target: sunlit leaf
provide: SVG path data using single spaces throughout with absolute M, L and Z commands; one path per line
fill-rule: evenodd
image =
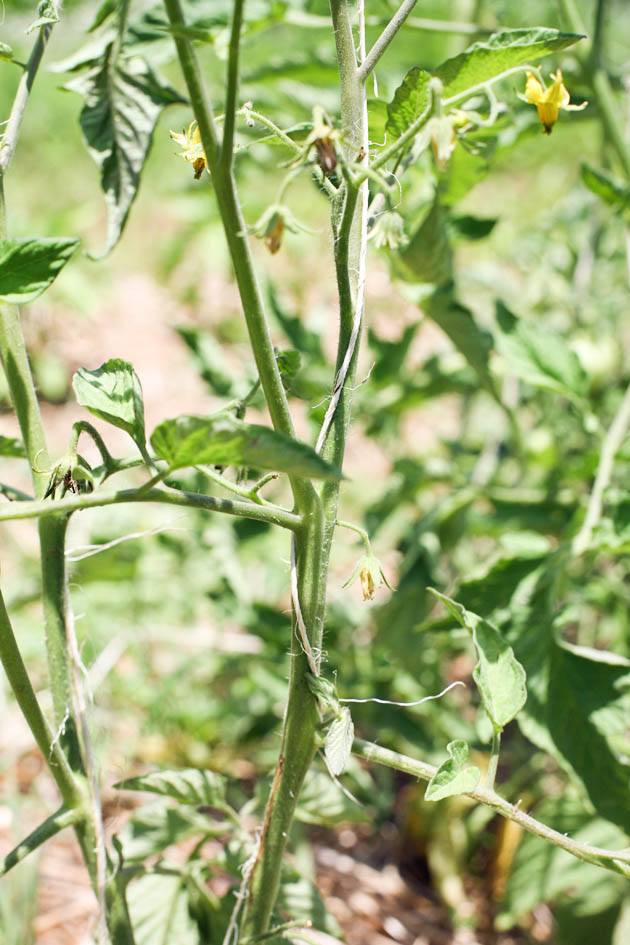
M 144 410 L 141 385 L 132 365 L 122 359 L 111 359 L 93 372 L 81 367 L 74 375 L 73 386 L 77 402 L 96 416 L 124 430 L 143 448 L 145 441 Z
M 452 599 L 432 589 L 432 594 L 445 605 L 452 617 L 463 627 L 471 632 L 477 655 L 477 663 L 472 673 L 486 711 L 494 727 L 500 730 L 515 717 L 525 704 L 527 697 L 525 670 L 515 656 L 512 648 L 503 638 L 496 628 Z
M 324 749 L 325 758 L 329 769 L 333 775 L 338 776 L 343 773 L 348 763 L 351 753 L 354 736 L 354 727 L 350 711 L 347 707 L 342 707 L 339 715 L 330 725 L 326 734 Z
M 460 54 L 444 62 L 434 73 L 443 83 L 443 94 L 446 99 L 460 94 L 500 76 L 517 67 L 535 62 L 543 57 L 573 45 L 584 37 L 579 34 L 561 32 L 555 29 L 539 28 L 526 28 L 500 31 L 485 39 L 476 43 Z
M 425 801 L 437 801 L 447 797 L 469 792 L 476 788 L 480 779 L 480 770 L 475 766 L 468 764 L 469 747 L 463 740 L 454 740 L 447 745 L 448 760 L 442 763 L 428 784 L 425 793 Z
M 82 95 L 86 101 L 79 119 L 87 146 L 101 173 L 101 182 L 108 208 L 108 227 L 106 243 L 103 254 L 107 254 L 118 242 L 139 187 L 141 174 L 152 142 L 153 133 L 162 109 L 166 106 L 184 101 L 178 93 L 158 77 L 146 62 L 136 56 L 128 57 L 121 53 L 115 57 L 116 44 L 112 41 L 103 54 L 82 73 L 65 87 Z
M 185 416 L 165 421 L 156 428 L 151 437 L 151 443 L 158 457 L 166 461 L 172 470 L 195 465 L 205 465 L 244 466 L 278 471 L 293 475 L 325 479 L 337 479 L 341 475 L 317 454 L 313 448 L 264 426 L 246 423 L 227 413 L 207 417 Z
M 64 236 L 63 238 L 29 238 L 0 240 L 0 300 L 19 305 L 33 301 L 49 287 L 77 249 L 80 240 Z
M 213 771 L 187 768 L 178 770 L 164 770 L 152 772 L 120 781 L 114 786 L 121 790 L 146 792 L 171 797 L 183 804 L 195 806 L 216 806 L 225 802 L 225 779 Z

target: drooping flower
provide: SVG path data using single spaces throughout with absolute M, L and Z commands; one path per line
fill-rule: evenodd
M 374 245 L 378 249 L 385 247 L 392 250 L 403 248 L 408 244 L 409 240 L 405 232 L 403 219 L 395 210 L 378 215 L 369 233 L 369 239 L 373 241 Z
M 323 108 L 315 106 L 313 110 L 313 125 L 312 130 L 305 142 L 306 154 L 313 146 L 317 155 L 317 162 L 326 177 L 332 175 L 337 167 L 338 159 L 335 145 L 340 136 L 339 130 L 334 129 Z
M 376 589 L 384 585 L 391 589 L 391 587 L 384 573 L 380 562 L 372 553 L 364 555 L 360 558 L 351 576 L 343 586 L 346 587 L 359 577 L 364 601 L 372 600 Z
M 265 210 L 259 219 L 251 228 L 251 232 L 257 237 L 264 240 L 265 245 L 271 254 L 277 253 L 281 247 L 285 231 L 296 233 L 301 231 L 309 233 L 313 232 L 297 220 L 288 207 L 282 204 L 273 204 Z
M 527 73 L 527 78 L 524 99 L 527 103 L 535 105 L 545 134 L 550 134 L 561 110 L 574 111 L 580 111 L 588 105 L 587 101 L 579 105 L 570 104 L 570 95 L 563 82 L 562 72 L 559 68 L 556 73 L 551 75 L 553 82 L 546 88 L 533 73 Z
M 170 137 L 179 145 L 182 150 L 179 156 L 192 165 L 194 170 L 194 178 L 198 181 L 207 165 L 206 156 L 201 141 L 200 132 L 196 121 L 193 121 L 182 134 L 170 130 Z

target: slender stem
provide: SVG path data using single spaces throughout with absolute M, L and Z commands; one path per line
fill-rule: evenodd
M 154 488 L 145 491 L 143 486 L 137 489 L 115 490 L 99 490 L 93 493 L 67 496 L 55 501 L 45 500 L 14 503 L 0 507 L 0 521 L 8 521 L 46 517 L 50 518 L 52 513 L 71 513 L 85 509 L 120 504 L 139 502 L 153 502 L 219 512 L 235 516 L 241 516 L 278 525 L 291 530 L 298 530 L 302 524 L 302 519 L 299 515 L 269 503 L 259 504 L 252 502 L 218 498 L 196 493 Z
M 516 805 L 511 804 L 494 791 L 484 787 L 479 787 L 465 795 L 494 809 L 503 816 L 517 823 L 525 830 L 563 849 L 577 858 L 630 877 L 630 853 L 626 850 L 617 852 L 596 847 L 575 840 L 545 825 L 523 811 Z M 356 739 L 353 746 L 353 753 L 367 760 L 411 775 L 423 781 L 430 781 L 437 771 L 436 767 L 363 740 Z
M 276 429 L 290 436 L 295 435 L 286 395 L 277 363 L 261 290 L 254 269 L 244 221 L 231 169 L 224 172 L 220 162 L 220 148 L 215 118 L 208 98 L 194 47 L 184 33 L 185 22 L 179 0 L 164 0 L 170 24 L 175 28 L 175 42 L 182 71 L 190 97 L 215 190 L 217 202 L 235 274 L 253 353 L 272 422 Z M 297 504 L 305 509 L 313 500 L 314 490 L 308 481 L 292 478 L 291 483 Z
M 353 523 L 343 520 L 337 519 L 336 525 L 354 532 L 360 537 L 368 554 L 371 553 L 371 542 L 367 531 L 361 527 Z
M 501 730 L 493 730 L 491 746 L 491 753 L 485 780 L 485 787 L 492 792 L 495 784 L 499 759 L 501 743 Z
M 229 171 L 233 162 L 235 125 L 236 119 L 239 78 L 239 63 L 242 26 L 243 22 L 244 0 L 234 0 L 231 31 L 228 54 L 225 109 L 224 118 L 224 129 L 221 147 L 221 163 L 224 171 Z
M 377 170 L 384 166 L 392 157 L 397 157 L 416 136 L 428 120 L 431 115 L 433 107 L 433 97 L 431 94 L 424 110 L 400 136 L 387 148 L 379 154 L 372 164 L 372 169 Z
M 600 521 L 603 509 L 603 500 L 604 494 L 611 481 L 615 458 L 622 445 L 630 426 L 630 385 L 626 391 L 611 425 L 604 438 L 600 454 L 599 462 L 585 517 L 581 527 L 573 540 L 572 547 L 573 554 L 578 556 L 584 553 L 589 547 L 594 530 Z
M 358 71 L 359 79 L 365 81 L 393 40 L 415 7 L 418 0 L 403 0 L 401 5 L 367 54 Z
M 17 702 L 39 748 L 50 769 L 65 804 L 74 807 L 81 795 L 78 783 L 59 744 L 59 740 L 55 738 L 42 712 L 20 652 L 2 594 L 0 592 L 0 660 Z
M 624 122 L 619 112 L 608 74 L 602 66 L 603 52 L 603 31 L 605 8 L 604 0 L 599 0 L 596 15 L 595 33 L 591 47 L 581 58 L 586 77 L 592 87 L 605 132 L 614 148 L 625 175 L 630 181 L 630 147 L 623 134 Z M 584 22 L 574 0 L 558 0 L 562 16 L 571 30 L 582 34 L 586 32 Z
M 0 147 L 0 177 L 4 174 L 10 164 L 17 145 L 20 130 L 29 96 L 45 50 L 53 28 L 53 24 L 47 24 L 39 30 L 38 34 L 17 89 L 13 104 Z

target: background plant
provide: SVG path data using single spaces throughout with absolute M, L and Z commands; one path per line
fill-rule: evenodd
M 554 904 L 557 941 L 622 936 L 624 881 L 566 857 L 557 846 L 627 874 L 627 840 L 627 629 L 625 616 L 623 442 L 628 417 L 621 313 L 627 290 L 624 249 L 628 161 L 617 96 L 620 77 L 603 52 L 604 3 L 587 31 L 574 5 L 561 5 L 563 35 L 547 30 L 509 36 L 453 61 L 466 41 L 488 34 L 496 12 L 478 10 L 481 21 L 440 27 L 409 19 L 376 69 L 378 88 L 354 72 L 351 22 L 362 54 L 354 7 L 335 3 L 336 52 L 327 8 L 294 6 L 218 7 L 104 4 L 89 47 L 67 62 L 70 89 L 83 95 L 81 126 L 100 173 L 108 208 L 108 250 L 126 225 L 159 112 L 181 102 L 182 127 L 195 117 L 226 235 L 253 350 L 248 356 L 226 317 L 219 348 L 214 335 L 189 324 L 178 331 L 209 388 L 216 414 L 159 423 L 147 445 L 140 383 L 128 362 L 117 360 L 77 372 L 73 389 L 79 403 L 135 440 L 134 455 L 101 424 L 95 434 L 85 415 L 49 459 L 13 304 L 33 301 L 77 248 L 50 215 L 42 227 L 53 239 L 3 244 L 3 364 L 23 438 L 2 440 L 5 455 L 28 454 L 36 498 L 11 483 L 2 519 L 39 518 L 48 655 L 56 718 L 49 728 L 37 708 L 6 616 L 2 640 L 4 666 L 68 808 L 49 821 L 44 835 L 75 822 L 113 941 L 156 940 L 157 927 L 176 940 L 222 941 L 236 927 L 244 938 L 308 918 L 332 932 L 320 910 L 296 906 L 298 878 L 282 854 L 303 776 L 311 768 L 298 817 L 311 822 L 360 817 L 331 780 L 315 748 L 379 818 L 388 817 L 392 785 L 348 760 L 353 734 L 343 697 L 415 703 L 476 666 L 475 683 L 439 701 L 408 708 L 367 702 L 352 709 L 358 731 L 405 753 L 404 757 L 356 740 L 356 753 L 429 780 L 433 799 L 465 790 L 535 833 L 556 827 L 543 868 L 535 837 L 523 839 L 506 873 L 498 924 L 507 928 L 531 912 L 541 897 Z M 229 652 L 175 667 L 155 694 L 151 678 L 130 688 L 134 701 L 170 748 L 161 760 L 188 764 L 187 771 L 124 783 L 176 799 L 137 816 L 106 852 L 82 673 L 61 568 L 68 513 L 82 508 L 151 501 L 235 514 L 210 524 L 196 513 L 185 534 L 164 533 L 78 560 L 74 576 L 91 608 L 83 661 L 102 653 L 114 621 L 165 610 L 155 583 L 177 563 L 186 580 L 167 594 L 175 625 L 195 617 L 197 589 L 214 618 L 263 639 L 254 667 Z M 371 548 L 399 548 L 396 591 L 369 614 L 336 590 L 326 618 L 325 661 L 319 664 L 327 564 L 333 536 L 352 387 L 356 422 L 392 465 L 386 490 L 365 473 L 342 485 L 345 517 L 366 527 L 363 585 L 380 581 Z M 335 370 L 305 312 L 305 286 L 257 285 L 233 173 L 240 188 L 263 196 L 251 224 L 273 203 L 261 235 L 289 253 L 292 223 L 286 204 L 314 230 L 332 206 L 334 273 L 323 267 L 312 275 L 331 318 L 336 280 L 340 313 L 339 353 Z M 370 325 L 365 374 L 355 372 L 367 229 L 408 301 L 398 339 L 377 319 Z M 208 260 L 207 214 L 191 176 L 181 200 L 193 206 L 156 265 L 196 308 L 200 265 Z M 434 879 L 460 922 L 466 914 L 466 891 L 444 880 L 469 853 L 489 848 L 482 808 L 466 808 L 466 835 L 444 855 L 445 819 L 422 814 Z M 575 99 L 591 102 L 580 116 L 564 116 L 548 142 L 542 138 L 535 109 L 517 102 L 526 72 L 551 53 Z M 249 785 L 188 769 L 199 761 L 228 775 L 244 747 L 254 746 L 260 772 L 273 770 L 288 639 L 294 640 L 282 764 L 276 767 L 262 839 L 254 839 L 266 799 Z M 440 440 L 422 453 L 403 432 L 421 405 L 439 397 Z M 186 866 L 145 860 L 188 836 L 226 839 L 215 859 L 198 845 Z M 271 524 L 295 534 L 294 632 L 279 602 L 288 583 L 286 541 Z M 534 823 L 491 793 L 502 729 L 511 718 L 500 760 L 501 794 L 539 806 Z M 317 442 L 346 357 L 349 368 L 322 460 L 304 443 Z M 33 76 L 41 55 L 59 11 L 43 4 L 29 68 Z M 196 62 L 199 54 L 213 101 L 226 88 L 226 115 L 211 116 Z M 21 113 L 19 91 L 0 159 L 8 169 Z M 287 473 L 295 504 L 282 481 L 258 492 L 254 470 Z M 211 877 L 221 870 L 235 875 L 235 895 L 216 899 Z M 454 347 L 425 351 L 427 319 L 438 326 Z M 274 434 L 248 422 L 265 395 Z M 449 591 L 448 614 L 434 615 L 430 586 Z M 37 591 L 26 587 L 9 604 L 17 619 Z M 106 698 L 127 706 L 129 690 L 114 680 Z M 108 580 L 125 589 L 100 617 Z M 528 206 L 502 213 L 521 181 Z M 280 61 L 274 53 L 284 36 L 301 53 Z M 241 36 L 249 57 L 239 92 L 237 81 Z M 88 263 L 75 257 L 51 292 Z M 401 297 L 379 300 L 394 321 Z M 553 25 L 555 13 L 541 3 L 537 22 Z M 293 442 L 289 406 L 300 421 L 301 442 Z M 522 25 L 522 11 L 504 10 L 507 24 Z M 570 193 L 558 181 L 558 168 L 576 181 Z M 114 474 L 127 477 L 124 490 L 103 483 Z M 172 64 L 174 36 L 186 88 Z M 589 158 L 578 178 L 576 142 Z M 265 600 L 247 593 L 248 585 L 270 588 Z M 178 182 L 187 172 L 163 155 Z M 167 903 L 169 919 L 156 917 L 155 902 Z M 229 372 L 223 358 L 233 345 L 237 355 Z M 440 802 L 458 818 L 457 800 Z M 272 196 L 270 175 L 285 193 Z M 98 452 L 82 455 L 91 436 Z M 436 760 L 439 772 L 413 759 Z M 210 679 L 222 698 L 207 696 Z

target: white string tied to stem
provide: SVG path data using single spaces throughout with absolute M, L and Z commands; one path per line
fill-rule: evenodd
M 339 703 L 375 703 L 400 707 L 414 707 L 441 698 L 454 688 L 466 685 L 463 681 L 459 680 L 451 683 L 438 694 L 423 697 L 422 699 L 408 702 L 387 700 L 374 697 L 364 698 L 339 698 Z
M 291 595 L 296 624 L 297 634 L 296 634 L 302 650 L 306 656 L 310 671 L 315 677 L 319 676 L 319 668 L 317 660 L 309 639 L 308 633 L 302 613 L 299 598 L 298 578 L 297 571 L 296 540 L 294 535 L 291 544 Z

